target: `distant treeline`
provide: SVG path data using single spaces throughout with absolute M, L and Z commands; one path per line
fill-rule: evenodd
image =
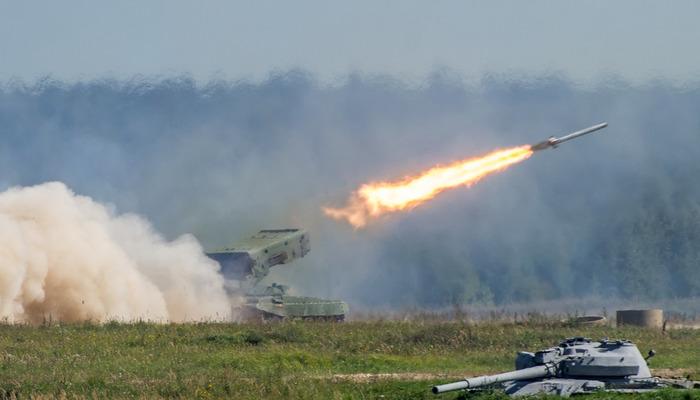
M 200 85 L 187 78 L 122 81 L 7 83 L 0 88 L 0 184 L 3 188 L 60 179 L 79 193 L 146 216 L 168 237 L 191 231 L 208 247 L 223 245 L 262 227 L 301 226 L 311 230 L 313 251 L 296 265 L 284 268 L 273 278 L 291 284 L 297 292 L 343 298 L 357 305 L 391 307 L 437 307 L 469 303 L 496 304 L 595 296 L 647 300 L 700 296 L 700 84 L 678 85 L 657 80 L 638 87 L 613 79 L 586 88 L 562 78 L 485 77 L 479 84 L 466 84 L 450 74 L 436 74 L 420 84 L 409 85 L 388 77 L 353 76 L 328 87 L 303 72 L 291 71 L 260 82 L 212 82 Z M 561 135 L 603 121 L 610 122 L 608 129 L 543 153 L 468 188 L 456 189 L 408 213 L 393 215 L 361 232 L 321 216 L 320 206 L 340 203 L 362 182 L 406 176 L 432 165 L 477 155 L 495 148 L 538 142 L 551 135 Z

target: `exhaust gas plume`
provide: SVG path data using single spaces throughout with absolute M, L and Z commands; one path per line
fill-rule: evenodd
M 489 174 L 505 169 L 528 158 L 536 151 L 552 148 L 571 140 L 607 127 L 607 123 L 601 123 L 585 129 L 571 133 L 559 138 L 551 137 L 547 140 L 533 145 L 529 145 L 494 151 L 482 157 L 459 161 L 447 166 L 436 166 L 414 177 L 409 177 L 396 182 L 385 182 L 365 184 L 352 194 L 347 206 L 343 208 L 322 208 L 325 214 L 336 219 L 345 219 L 355 228 L 364 227 L 370 219 L 378 217 L 386 213 L 410 209 L 424 202 L 433 198 L 442 191 L 461 186 L 470 186 Z
M 411 209 L 433 198 L 444 190 L 462 186 L 471 186 L 487 175 L 503 170 L 530 157 L 533 153 L 531 146 L 520 146 L 512 148 L 494 151 L 482 157 L 463 160 L 444 166 L 436 166 L 416 176 L 410 177 L 394 182 L 382 182 L 365 184 L 352 194 L 346 207 L 340 208 L 323 207 L 324 214 L 339 220 L 344 219 L 354 227 L 359 228 L 363 227 L 371 220 L 387 213 Z
M 130 321 L 140 319 L 158 322 L 200 320 L 229 319 L 230 307 L 216 263 L 207 258 L 195 238 L 186 234 L 170 242 L 158 235 L 145 220 L 135 215 L 116 215 L 106 207 L 87 197 L 75 195 L 62 183 L 54 182 L 31 187 L 16 187 L 0 193 L 0 318 L 10 322 L 40 323 L 45 320 L 64 321 L 91 321 L 102 322 L 110 320 Z

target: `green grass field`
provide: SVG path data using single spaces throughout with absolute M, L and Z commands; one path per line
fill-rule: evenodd
M 700 380 L 700 331 L 684 330 L 666 332 L 629 328 L 621 329 L 598 327 L 577 328 L 558 323 L 516 324 L 486 323 L 477 325 L 455 322 L 410 322 L 375 321 L 371 322 L 325 323 L 292 322 L 263 324 L 189 324 L 177 325 L 133 324 L 21 326 L 0 325 L 0 396 L 10 398 L 103 398 L 108 397 L 163 398 L 310 399 L 437 398 L 428 391 L 432 385 L 453 380 L 452 376 L 472 375 L 510 370 L 517 350 L 547 347 L 566 337 L 581 335 L 592 337 L 626 338 L 635 341 L 643 352 L 653 347 L 658 354 L 652 361 L 652 369 L 683 369 L 678 372 Z M 646 398 L 700 398 L 698 391 L 663 391 Z M 478 398 L 502 397 L 497 393 L 483 393 Z M 440 395 L 439 399 L 456 399 L 461 394 Z M 601 393 L 594 398 L 616 397 Z

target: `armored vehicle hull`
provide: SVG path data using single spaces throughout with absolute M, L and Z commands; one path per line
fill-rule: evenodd
M 292 319 L 299 320 L 343 321 L 348 311 L 348 307 L 346 303 L 338 300 L 331 300 L 309 297 L 283 295 L 275 297 L 271 296 L 249 298 L 249 302 L 245 305 L 245 309 L 244 313 L 250 318 L 262 319 L 268 321 Z

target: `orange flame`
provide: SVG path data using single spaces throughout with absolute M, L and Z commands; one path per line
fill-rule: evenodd
M 332 218 L 340 220 L 344 219 L 356 228 L 362 228 L 371 220 L 389 212 L 394 212 L 413 208 L 424 202 L 433 198 L 443 191 L 460 186 L 471 186 L 489 174 L 506 169 L 510 165 L 523 161 L 531 156 L 533 152 L 530 146 L 521 146 L 512 148 L 494 151 L 482 157 L 463 160 L 444 166 L 436 166 L 416 176 L 408 177 L 396 182 L 382 182 L 365 184 L 352 194 L 346 207 L 340 208 L 323 207 L 324 213 Z

